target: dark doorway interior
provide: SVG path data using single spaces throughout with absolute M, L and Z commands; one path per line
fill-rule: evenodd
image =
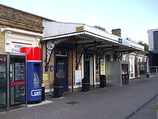
M 68 71 L 67 58 L 63 57 L 65 58 L 59 57 L 57 57 L 56 60 L 56 71 L 55 78 L 56 76 L 55 81 L 58 80 L 60 80 L 62 83 L 64 87 L 64 92 L 68 91 Z

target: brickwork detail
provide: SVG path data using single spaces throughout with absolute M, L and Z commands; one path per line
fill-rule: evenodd
M 40 33 L 42 33 L 43 30 L 42 23 L 43 20 L 47 20 L 50 21 L 50 19 L 48 19 L 38 16 L 22 11 L 12 8 L 5 6 L 0 4 L 0 25 L 4 25 L 9 27 L 22 29 L 35 32 Z
M 5 37 L 5 36 L 3 32 L 0 32 L 0 52 L 6 51 L 5 50 L 5 39 L 4 41 Z M 2 28 L 0 25 L 0 30 Z

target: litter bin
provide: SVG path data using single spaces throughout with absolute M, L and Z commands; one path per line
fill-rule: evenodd
M 45 86 L 46 85 L 42 84 L 42 101 L 45 101 Z
M 129 74 L 125 74 L 125 84 L 129 84 Z
M 63 96 L 64 89 L 63 86 L 63 80 L 59 79 L 57 79 L 56 81 L 55 79 L 54 86 L 54 97 L 59 97 Z
M 82 81 L 82 91 L 85 92 L 89 91 L 90 86 L 89 82 L 87 78 L 83 78 Z
M 106 76 L 104 75 L 100 75 L 100 88 L 105 88 L 106 86 Z
M 149 78 L 149 72 L 146 72 L 146 77 Z

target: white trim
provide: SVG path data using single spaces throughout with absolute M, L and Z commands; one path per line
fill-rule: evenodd
M 84 34 L 86 33 L 84 32 L 76 32 L 74 33 L 64 34 L 53 36 L 51 36 L 43 38 L 43 40 L 47 40 L 54 39 L 63 38 L 73 36 Z
M 94 74 L 93 72 L 94 75 L 94 80 L 93 78 L 94 82 L 95 85 L 96 81 L 96 54 L 94 54 L 93 59 L 94 57 L 93 67 L 94 65 L 93 70 Z
M 43 62 L 40 60 L 26 60 L 26 62 Z
M 73 88 L 78 88 L 82 87 L 82 85 L 73 85 Z M 71 88 L 68 89 L 72 89 L 72 85 Z
M 2 33 L 4 31 L 11 31 L 19 33 L 27 34 L 30 35 L 43 37 L 43 35 L 41 34 L 28 31 L 21 30 L 12 28 L 1 28 Z
M 99 82 L 95 82 L 94 85 L 99 85 L 101 83 Z

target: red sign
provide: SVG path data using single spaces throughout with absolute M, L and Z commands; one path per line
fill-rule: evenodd
M 10 86 L 14 86 L 21 85 L 25 85 L 27 83 L 24 81 L 20 81 L 16 82 L 10 82 Z
M 0 62 L 5 62 L 6 61 L 6 57 L 0 57 Z
M 42 52 L 41 48 L 37 47 L 24 47 L 20 48 L 20 50 L 21 53 L 26 53 L 27 55 L 27 61 L 41 61 L 42 59 Z
M 138 64 L 144 64 L 144 62 L 138 62 Z

